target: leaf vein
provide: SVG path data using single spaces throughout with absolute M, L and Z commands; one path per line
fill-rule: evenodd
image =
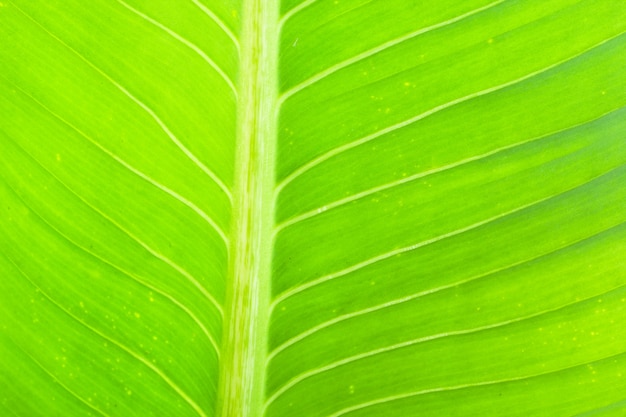
M 464 227 L 411 245 L 400 248 L 375 256 L 343 269 L 339 271 L 333 272 L 294 287 L 277 296 L 271 305 L 277 304 L 291 297 L 296 294 L 313 287 L 349 274 L 381 261 L 388 259 L 400 254 L 412 251 L 448 238 L 459 235 L 504 218 L 545 202 L 562 196 L 574 190 L 592 182 L 608 173 L 615 171 L 618 167 L 596 176 L 571 188 L 555 193 L 537 200 Z
M 223 308 L 208 290 L 201 285 L 199 281 L 183 268 L 162 254 L 155 250 L 100 210 L 96 208 L 87 201 L 68 186 L 36 159 L 22 148 L 20 145 L 14 142 L 16 146 L 23 151 L 27 155 L 46 172 L 67 190 L 93 211 L 105 219 L 137 243 L 153 256 L 163 262 L 170 267 L 175 270 L 195 286 L 204 296 L 207 300 L 212 303 L 223 318 Z
M 487 158 L 494 155 L 534 142 L 540 141 L 565 132 L 569 132 L 599 120 L 613 113 L 625 108 L 624 106 L 605 113 L 597 117 L 578 124 L 561 129 L 536 137 L 498 148 L 482 154 L 462 159 L 439 167 L 424 171 L 368 189 L 329 203 L 286 220 L 275 227 L 275 235 L 284 229 L 301 222 L 333 209 L 367 197 L 378 192 L 388 190 L 419 179 Z
M 575 301 L 556 307 L 531 314 L 500 322 L 474 328 L 462 330 L 446 332 L 418 338 L 355 355 L 336 361 L 324 366 L 307 371 L 295 377 L 289 381 L 274 393 L 267 401 L 267 406 L 287 391 L 302 381 L 312 377 L 351 363 L 378 355 L 395 351 L 406 347 L 413 346 L 423 343 L 448 337 L 472 334 L 494 329 L 522 322 L 556 312 L 580 303 L 601 297 L 610 293 L 626 287 L 626 284 L 622 284 L 606 292 Z
M 27 204 L 9 183 L 6 183 L 20 201 L 43 222 L 58 235 L 78 249 L 96 259 L 100 262 L 107 265 L 148 289 L 157 293 L 167 299 L 187 314 L 199 327 L 203 332 L 215 350 L 217 356 L 220 357 L 220 351 L 218 345 L 213 336 L 204 325 L 190 309 L 168 292 L 150 284 L 142 278 L 140 278 L 135 274 L 128 271 L 112 262 L 105 259 L 94 252 L 84 247 L 73 240 L 52 224 L 42 215 L 36 210 Z
M 226 25 L 224 21 L 217 16 L 212 10 L 197 0 L 191 0 L 193 4 L 201 10 L 215 22 L 232 41 L 239 52 L 240 46 L 239 41 L 231 29 Z
M 159 22 L 129 5 L 122 0 L 117 0 L 120 4 L 138 16 L 164 31 L 181 43 L 192 50 L 197 54 L 214 69 L 229 87 L 235 96 L 237 96 L 237 90 L 233 82 L 223 69 L 218 66 L 216 62 L 211 59 L 202 49 L 171 29 Z
M 150 369 L 156 374 L 186 402 L 202 417 L 208 417 L 199 405 L 184 391 L 173 381 L 169 378 L 165 372 L 148 360 L 134 351 L 93 327 L 73 314 L 68 310 L 58 303 L 26 275 L 24 271 L 16 264 L 12 261 L 14 265 L 20 272 L 24 278 L 30 282 L 34 287 L 38 289 L 40 293 L 54 305 L 74 320 L 79 323 L 87 329 L 116 346 L 143 364 Z
M 439 392 L 451 391 L 497 384 L 526 380 L 549 375 L 588 365 L 613 358 L 617 358 L 625 353 L 625 351 L 602 358 L 596 359 L 586 362 L 548 371 L 541 373 L 504 379 L 500 380 L 488 381 L 467 384 L 454 386 L 435 388 L 424 390 L 400 394 L 383 398 L 355 405 L 338 411 L 327 417 L 339 417 L 349 413 L 376 405 L 422 395 Z
M 227 249 L 229 246 L 229 240 L 222 228 L 205 212 L 192 202 L 169 188 L 160 183 L 141 171 L 129 164 L 121 158 L 110 151 L 62 117 L 53 111 L 20 87 L 12 84 L 14 88 L 18 90 L 46 111 L 90 142 L 101 151 L 128 170 L 153 186 L 159 189 L 186 206 L 193 211 L 216 231 L 224 243 Z
M 279 22 L 279 26 L 281 29 L 283 25 L 294 15 L 298 13 L 304 9 L 307 8 L 318 1 L 319 0 L 306 0 L 291 9 L 283 15 Z
M 476 281 L 532 262 L 565 250 L 579 243 L 591 240 L 607 232 L 626 224 L 626 222 L 622 222 L 588 236 L 573 241 L 547 252 L 483 273 L 458 281 L 437 287 L 428 289 L 370 307 L 345 314 L 339 316 L 321 323 L 302 332 L 286 341 L 271 351 L 267 358 L 268 363 L 281 352 L 318 332 L 341 322 L 378 311 L 414 300 L 429 295 Z M 275 309 L 278 304 L 273 304 L 270 308 Z
M 232 196 L 231 192 L 222 180 L 209 168 L 197 158 L 172 132 L 168 127 L 158 116 L 152 109 L 133 95 L 125 88 L 102 70 L 46 28 L 32 17 L 15 5 L 14 7 L 51 37 L 64 46 L 118 89 L 128 98 L 148 114 L 164 132 L 168 137 L 185 155 L 189 159 L 214 181 L 229 199 L 232 204 Z
M 279 104 L 283 103 L 292 96 L 335 73 L 354 64 L 377 54 L 385 50 L 418 36 L 449 25 L 456 23 L 474 15 L 490 9 L 508 0 L 498 0 L 491 3 L 442 22 L 417 30 L 388 41 L 384 43 L 345 60 L 330 67 L 314 75 L 283 93 L 279 99 Z
M 23 353 L 56 383 L 60 386 L 72 396 L 99 414 L 105 417 L 109 417 L 109 415 L 94 406 L 68 387 L 64 383 L 45 367 L 29 353 L 19 345 L 14 342 L 15 346 Z M 8 260 L 22 273 L 19 269 L 11 259 Z
M 617 38 L 621 36 L 626 32 L 621 32 L 594 45 L 572 56 L 508 82 L 476 92 L 464 96 L 434 107 L 424 112 L 403 121 L 379 130 L 354 141 L 338 146 L 309 161 L 293 171 L 279 183 L 275 190 L 276 196 L 290 183 L 296 178 L 326 161 L 349 150 L 362 145 L 385 135 L 413 124 L 428 117 L 447 109 L 476 98 L 488 95 L 526 81 L 572 61 Z

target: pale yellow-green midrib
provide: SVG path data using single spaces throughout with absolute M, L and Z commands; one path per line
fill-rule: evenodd
M 278 0 L 244 0 L 242 15 L 243 20 L 241 42 L 238 108 L 238 123 L 233 215 L 227 294 L 216 415 L 220 417 L 260 417 L 263 412 L 268 315 L 270 302 L 271 240 L 274 217 L 274 200 L 273 196 L 276 146 L 278 33 L 279 5 Z

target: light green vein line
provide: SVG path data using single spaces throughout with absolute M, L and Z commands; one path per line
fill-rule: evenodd
M 390 396 L 363 403 L 343 409 L 328 416 L 329 417 L 339 417 L 347 414 L 351 412 L 377 405 L 412 397 L 439 392 L 451 391 L 498 384 L 526 380 L 549 375 L 588 365 L 621 356 L 624 352 L 582 363 L 558 369 L 536 374 L 505 379 L 492 381 L 486 381 L 468 384 L 446 387 L 435 388 Z
M 116 265 L 77 243 L 52 224 L 37 211 L 28 205 L 9 183 L 6 183 L 7 186 L 22 203 L 27 207 L 43 222 L 56 233 L 72 245 L 101 262 L 118 271 L 132 280 L 167 299 L 187 314 L 199 327 L 205 335 L 214 349 L 219 359 L 220 353 L 218 345 L 212 335 L 197 316 L 188 308 L 182 302 L 178 301 L 175 297 L 160 289 L 150 284 L 145 280 L 119 266 Z
M 276 188 L 276 196 L 293 180 L 324 162 L 334 157 L 351 149 L 362 145 L 389 133 L 403 128 L 449 108 L 470 100 L 493 93 L 523 82 L 540 75 L 576 59 L 597 48 L 621 36 L 626 32 L 622 32 L 590 47 L 572 56 L 508 82 L 473 93 L 456 99 L 440 105 L 415 116 L 365 136 L 361 138 L 332 149 L 313 159 L 296 169 L 284 179 L 280 183 Z
M 225 233 L 217 223 L 205 212 L 198 207 L 192 202 L 179 194 L 158 182 L 126 162 L 122 159 L 98 143 L 85 133 L 53 111 L 31 95 L 15 84 L 11 83 L 13 87 L 34 102 L 39 106 L 83 137 L 122 166 L 152 185 L 169 195 L 192 210 L 205 221 L 217 232 L 227 248 L 229 244 L 229 240 Z
M 595 233 L 589 236 L 578 239 L 544 253 L 480 274 L 458 281 L 437 287 L 428 289 L 370 307 L 345 314 L 339 316 L 321 323 L 289 339 L 271 351 L 267 358 L 268 363 L 277 355 L 289 347 L 299 342 L 324 329 L 344 321 L 418 299 L 419 298 L 476 281 L 492 275 L 506 271 L 511 269 L 549 256 L 567 249 L 578 244 L 595 238 L 605 233 L 620 227 L 626 223 L 622 222 Z M 276 307 L 275 303 L 272 307 Z
M 168 127 L 157 115 L 152 109 L 133 95 L 126 89 L 94 64 L 83 56 L 77 51 L 63 41 L 25 12 L 15 5 L 12 6 L 14 7 L 51 37 L 75 54 L 79 58 L 118 89 L 127 97 L 147 113 L 159 126 L 173 143 L 198 167 L 208 176 L 214 181 L 229 199 L 232 204 L 232 195 L 230 191 L 223 181 L 210 169 L 199 160 L 172 132 Z
M 110 337 L 91 326 L 79 318 L 75 316 L 52 298 L 27 276 L 22 269 L 11 260 L 13 264 L 20 272 L 24 278 L 30 282 L 45 297 L 58 308 L 70 317 L 92 332 L 96 334 L 108 342 L 113 344 L 152 370 L 156 374 L 186 402 L 202 417 L 208 417 L 197 403 L 159 368 L 151 362 L 124 345 L 116 341 Z
M 72 194 L 92 210 L 112 224 L 128 236 L 142 247 L 153 256 L 163 262 L 170 267 L 175 270 L 190 282 L 203 294 L 205 298 L 213 304 L 223 318 L 223 308 L 211 294 L 201 285 L 199 281 L 188 272 L 165 256 L 152 248 L 103 212 L 93 206 L 69 187 L 35 158 L 27 152 L 18 144 L 14 142 L 20 149 L 34 161 L 46 172 Z
M 298 13 L 304 9 L 310 6 L 314 3 L 318 1 L 319 0 L 306 0 L 293 8 L 283 15 L 283 16 L 279 21 L 279 28 L 283 28 L 282 27 L 287 20 L 288 20 L 294 15 Z
M 448 238 L 453 237 L 496 221 L 558 197 L 563 195 L 592 182 L 597 179 L 620 168 L 618 167 L 589 179 L 588 180 L 573 187 L 534 201 L 473 224 L 435 237 L 415 244 L 393 250 L 373 257 L 344 269 L 328 274 L 292 288 L 284 292 L 275 298 L 271 305 L 274 306 L 279 303 L 296 294 L 316 286 L 349 274 L 381 261 L 388 259 L 400 254 L 412 251 Z
M 274 233 L 275 235 L 284 229 L 303 221 L 333 209 L 364 198 L 378 192 L 383 191 L 435 174 L 442 172 L 473 162 L 478 161 L 503 152 L 537 141 L 548 138 L 555 135 L 574 130 L 599 120 L 607 116 L 624 108 L 624 106 L 610 111 L 590 120 L 536 137 L 495 149 L 485 153 L 467 158 L 429 170 L 425 171 L 365 190 L 347 197 L 334 201 L 317 208 L 291 218 L 276 226 Z
M 66 391 L 73 397 L 77 399 L 82 403 L 99 414 L 105 417 L 109 417 L 108 414 L 100 410 L 85 400 L 79 395 L 68 387 L 63 382 L 47 369 L 29 353 L 19 345 L 13 342 L 17 348 L 23 353 L 56 383 L 60 386 Z M 12 260 L 7 258 L 14 266 L 15 264 Z M 22 271 L 18 269 L 22 275 L 24 275 Z
M 121 0 L 117 0 L 120 4 L 148 22 L 161 29 L 196 53 L 216 71 L 227 84 L 236 98 L 237 95 L 237 90 L 233 82 L 223 69 L 218 66 L 202 49 L 185 38 L 161 23 L 136 9 Z
M 412 32 L 388 41 L 376 47 L 370 49 L 343 61 L 332 66 L 312 76 L 306 80 L 291 88 L 280 96 L 279 103 L 283 103 L 292 96 L 308 87 L 337 72 L 356 63 L 406 41 L 421 35 L 453 24 L 472 16 L 495 7 L 503 3 L 508 0 L 498 0 L 484 6 L 447 20 Z
M 297 376 L 290 380 L 273 394 L 267 401 L 266 406 L 268 406 L 287 391 L 304 380 L 312 377 L 351 363 L 378 355 L 395 351 L 406 347 L 413 346 L 423 343 L 448 337 L 472 334 L 507 326 L 513 324 L 547 315 L 565 309 L 574 305 L 601 297 L 623 288 L 626 287 L 626 283 L 615 287 L 608 291 L 588 297 L 584 299 L 578 300 L 556 307 L 520 317 L 504 321 L 474 328 L 455 331 L 446 332 L 419 338 L 388 346 L 348 357 L 321 367 L 307 371 Z
M 240 47 L 239 41 L 235 35 L 229 27 L 210 9 L 199 1 L 197 0 L 191 0 L 194 4 L 213 20 L 224 32 L 232 41 L 239 52 Z

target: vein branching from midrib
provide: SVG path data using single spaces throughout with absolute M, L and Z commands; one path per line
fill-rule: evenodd
M 274 224 L 274 205 L 276 129 L 278 94 L 278 55 L 279 7 L 278 0 L 244 0 L 242 16 L 243 22 L 240 53 L 241 63 L 239 82 L 238 124 L 233 215 L 233 227 L 231 237 L 227 299 L 225 313 L 218 394 L 217 417 L 261 417 L 265 388 L 265 366 L 267 351 L 267 328 L 269 311 L 272 238 Z

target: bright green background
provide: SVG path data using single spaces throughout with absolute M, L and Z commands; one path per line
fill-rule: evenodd
M 277 110 L 280 116 L 275 139 L 276 231 L 264 239 L 272 250 L 271 303 L 266 375 L 266 417 L 626 416 L 626 2 L 621 0 L 284 0 L 281 6 Z M 250 10 L 238 0 L 0 0 L 0 416 L 214 416 L 220 372 L 231 364 L 219 360 L 223 331 L 230 319 L 224 304 L 232 272 L 228 268 L 237 136 L 239 85 L 247 70 L 239 66 L 241 21 Z

